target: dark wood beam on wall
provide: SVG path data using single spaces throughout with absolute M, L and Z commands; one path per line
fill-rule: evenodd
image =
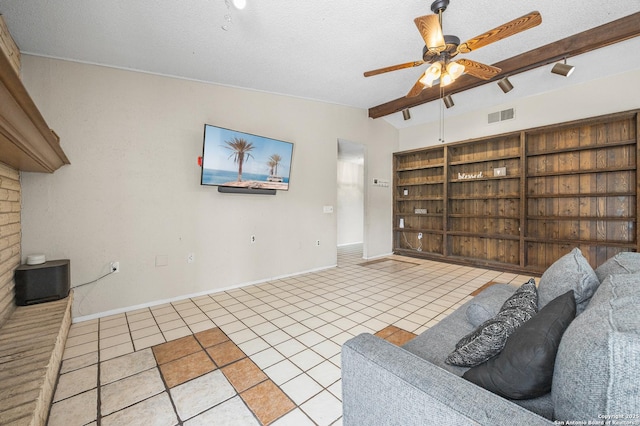
M 517 74 L 567 58 L 575 56 L 616 43 L 636 37 L 640 35 L 640 12 L 631 15 L 557 41 L 504 60 L 493 65 L 503 70 L 499 75 L 490 80 L 481 80 L 465 74 L 447 87 L 446 94 L 454 94 L 497 81 L 503 77 Z M 419 96 L 411 98 L 404 97 L 370 108 L 369 113 L 369 118 L 378 118 L 432 101 L 440 98 L 439 85 L 423 90 Z

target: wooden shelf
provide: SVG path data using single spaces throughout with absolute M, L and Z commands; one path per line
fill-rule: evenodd
M 634 217 L 606 216 L 607 217 L 595 216 L 542 216 L 530 215 L 525 218 L 528 220 L 535 220 L 558 221 L 609 221 L 636 222 L 638 218 Z
M 629 192 L 607 192 L 606 193 L 600 192 L 581 193 L 559 194 L 550 194 L 546 193 L 544 194 L 528 193 L 526 197 L 530 199 L 543 198 L 575 198 L 612 197 L 623 197 L 636 196 L 635 192 Z
M 506 176 L 489 176 L 480 178 L 466 179 L 450 179 L 449 182 L 452 183 L 460 183 L 475 182 L 484 181 L 499 180 L 520 179 L 520 176 L 513 175 L 510 175 Z
M 507 234 L 493 234 L 473 232 L 453 231 L 447 231 L 447 236 L 460 236 L 480 238 L 488 239 L 501 240 L 518 240 L 520 239 L 519 235 Z
M 428 213 L 424 214 L 420 213 L 406 213 L 398 212 L 397 214 L 398 216 L 407 217 L 442 217 L 443 213 L 442 212 L 438 213 Z
M 637 214 L 640 210 L 638 165 L 639 159 L 638 131 L 640 124 L 639 110 L 577 121 L 394 154 L 394 225 L 405 218 L 405 228 L 393 228 L 393 249 L 395 253 L 472 265 L 537 273 L 574 247 L 579 247 L 594 269 L 615 254 L 622 251 L 640 251 Z M 415 208 L 441 209 L 440 213 L 420 214 L 401 212 L 415 207 L 406 202 L 416 203 Z M 496 165 L 508 168 L 509 176 L 492 176 Z M 458 172 L 471 174 L 482 172 L 483 178 L 458 179 Z M 431 238 L 419 241 L 416 236 L 419 231 Z M 414 180 L 411 184 L 402 183 L 402 179 L 403 175 Z M 438 162 L 442 158 L 443 164 L 424 166 L 430 161 Z M 403 188 L 408 189 L 408 195 L 403 197 Z M 423 247 L 420 251 L 406 247 Z
M 419 233 L 436 234 L 440 234 L 440 235 L 444 233 L 444 231 L 440 229 L 436 229 L 416 228 L 408 228 L 404 227 L 406 228 L 394 228 L 394 231 L 402 232 Z
M 51 173 L 69 162 L 59 143 L 59 138 L 48 126 L 38 109 L 23 85 L 5 53 L 0 48 L 0 162 L 21 171 Z
M 635 171 L 637 166 L 633 165 L 634 166 L 608 167 L 604 168 L 588 169 L 573 170 L 559 171 L 539 173 L 528 173 L 526 177 L 551 177 L 571 175 L 582 174 L 607 173 L 613 172 L 628 171 Z
M 488 194 L 485 195 L 481 194 L 475 194 L 471 195 L 450 195 L 449 198 L 451 200 L 479 200 L 502 199 L 520 199 L 520 195 L 516 194 L 494 194 L 496 195 Z
M 502 219 L 519 220 L 521 216 L 497 215 L 474 214 L 461 214 L 455 213 L 457 214 L 449 214 L 449 218 L 466 218 L 489 219 Z
M 396 254 L 415 257 L 423 257 L 427 256 L 432 258 L 435 257 L 441 257 L 443 256 L 437 253 L 427 253 L 423 251 L 414 249 L 400 248 L 396 248 L 395 247 L 394 252 Z
M 595 150 L 618 147 L 622 146 L 635 145 L 636 143 L 635 139 L 630 139 L 621 141 L 604 144 L 600 144 L 581 146 L 575 147 L 557 148 L 548 150 L 529 152 L 525 155 L 528 157 L 533 157 L 538 156 L 572 152 L 576 152 L 592 150 L 597 149 Z
M 397 169 L 397 172 L 402 172 L 413 171 L 431 169 L 436 168 L 440 168 L 444 167 L 444 166 L 443 162 L 439 164 L 432 164 L 420 166 L 405 167 L 401 167 Z
M 496 157 L 480 159 L 475 159 L 467 161 L 461 160 L 450 161 L 448 165 L 452 166 L 483 163 L 515 159 L 520 159 L 520 154 L 511 154 L 513 155 L 496 156 Z
M 433 197 L 427 196 L 419 197 L 421 196 L 418 196 L 414 197 L 405 197 L 399 198 L 395 201 L 401 202 L 418 201 L 441 201 L 444 199 L 440 196 L 441 197 Z
M 580 239 L 555 239 L 551 242 L 554 244 L 563 244 L 570 245 L 573 247 L 583 245 L 597 245 L 614 247 L 623 248 L 636 249 L 638 245 L 634 242 L 624 242 L 613 240 Z M 530 242 L 551 243 L 547 238 L 526 237 L 525 240 L 526 242 Z
M 443 181 L 426 181 L 412 182 L 410 183 L 399 181 L 396 186 L 401 187 L 409 186 L 424 185 L 435 185 L 442 184 L 445 182 Z

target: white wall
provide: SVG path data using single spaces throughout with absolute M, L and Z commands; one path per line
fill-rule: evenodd
M 338 157 L 337 170 L 337 197 L 338 201 L 337 220 L 337 227 L 338 231 L 337 242 L 338 246 L 363 242 L 364 207 L 364 168 L 363 164 L 342 160 Z
M 187 295 L 217 290 L 336 265 L 336 216 L 323 213 L 323 205 L 336 205 L 336 139 L 343 138 L 367 145 L 369 170 L 378 177 L 391 179 L 391 153 L 398 149 L 398 131 L 383 120 L 370 120 L 365 110 L 178 79 L 25 55 L 23 59 L 23 81 L 49 124 L 61 137 L 61 145 L 72 163 L 52 174 L 23 173 L 22 254 L 45 253 L 49 259 L 70 258 L 72 286 L 91 281 L 107 271 L 110 261 L 120 261 L 121 272 L 77 290 L 73 316 L 87 316 Z M 201 187 L 196 159 L 201 153 L 203 123 L 213 124 L 295 143 L 290 190 L 273 196 L 219 194 L 214 187 Z M 366 250 L 371 257 L 391 251 L 391 191 L 389 187 L 367 197 Z M 157 255 L 167 255 L 169 266 L 155 267 Z M 195 263 L 189 265 L 185 259 L 190 252 L 195 253 Z M 249 243 L 250 235 L 256 235 L 256 244 Z
M 640 70 L 634 70 L 611 77 L 584 82 L 580 84 L 559 88 L 553 91 L 522 98 L 517 98 L 517 87 L 509 94 L 510 102 L 457 115 L 455 109 L 459 104 L 464 105 L 465 99 L 479 95 L 485 95 L 490 88 L 485 87 L 454 95 L 456 106 L 445 112 L 444 128 L 446 143 L 516 131 L 574 120 L 640 108 Z M 430 123 L 400 130 L 400 151 L 438 144 L 439 126 L 438 120 Z M 487 124 L 487 114 L 515 107 L 516 119 L 491 124 Z M 428 104 L 433 110 L 432 117 L 437 118 L 437 105 Z M 555 84 L 559 85 L 556 79 Z

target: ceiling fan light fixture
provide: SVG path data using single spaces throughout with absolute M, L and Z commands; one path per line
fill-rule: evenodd
M 411 119 L 411 116 L 410 111 L 407 107 L 406 109 L 402 110 L 403 119 L 406 121 Z
M 446 86 L 450 84 L 454 81 L 454 78 L 445 70 L 441 75 L 440 83 L 442 86 Z
M 423 76 L 420 81 L 423 85 L 431 87 L 433 84 L 433 82 L 439 78 L 441 74 L 441 69 L 442 67 L 440 62 L 436 62 L 429 67 L 425 72 Z
M 246 0 L 232 0 L 234 7 L 240 10 L 244 9 L 245 8 L 247 3 Z
M 569 77 L 573 71 L 574 71 L 575 67 L 567 64 L 566 62 L 566 58 L 565 58 L 563 63 L 556 63 L 552 69 L 551 71 L 552 73 L 566 77 Z
M 508 79 L 509 78 L 505 77 L 500 80 L 497 83 L 501 90 L 505 93 L 507 93 L 513 89 L 514 87 Z
M 427 72 L 426 71 L 420 79 L 420 83 L 425 86 L 430 87 L 434 84 L 433 83 L 434 79 L 432 75 Z
M 460 64 L 456 62 L 450 62 L 447 66 L 446 68 L 447 72 L 451 77 L 452 81 L 453 81 L 458 78 L 458 77 L 464 73 L 465 69 L 464 65 Z
M 447 95 L 442 98 L 442 99 L 447 109 L 448 109 L 454 106 L 455 105 L 451 95 Z

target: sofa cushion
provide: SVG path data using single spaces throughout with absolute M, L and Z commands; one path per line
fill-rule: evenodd
M 523 284 L 510 298 L 505 301 L 497 315 L 486 321 L 475 330 L 462 338 L 457 344 L 455 350 L 445 359 L 446 363 L 458 366 L 474 367 L 499 353 L 503 348 L 508 337 L 519 327 L 532 317 L 537 312 L 537 291 L 534 280 L 530 279 L 527 283 Z
M 490 310 L 486 305 L 479 303 L 471 303 L 466 310 L 466 315 L 469 322 L 472 326 L 477 327 L 484 323 L 486 321 L 494 317 L 498 312 Z
M 595 421 L 601 420 L 608 415 L 640 414 L 640 388 L 637 384 L 640 367 L 640 279 L 640 272 L 635 274 L 611 275 L 601 284 L 585 311 L 573 321 L 564 334 L 558 351 L 552 386 L 552 396 L 554 403 L 555 417 L 560 421 L 578 420 Z
M 640 272 L 640 253 L 634 252 L 621 252 L 613 256 L 594 270 L 600 282 L 603 282 L 607 276 L 612 275 L 631 273 Z
M 576 306 L 573 291 L 569 291 L 550 302 L 532 318 L 520 327 L 507 339 L 504 349 L 495 357 L 465 372 L 464 378 L 488 390 L 506 398 L 517 399 L 528 399 L 538 397 L 550 393 L 556 355 L 563 333 L 574 318 Z
M 543 274 L 539 281 L 538 287 L 539 301 L 538 308 L 541 309 L 552 300 L 570 290 L 574 290 L 574 295 L 576 299 L 576 315 L 580 314 L 585 308 L 596 289 L 600 283 L 596 274 L 586 259 L 582 254 L 579 248 L 574 248 L 571 252 L 563 256 L 551 265 Z

